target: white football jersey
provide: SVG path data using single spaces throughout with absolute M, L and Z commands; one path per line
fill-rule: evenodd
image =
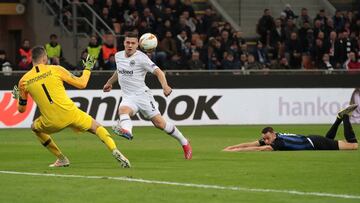
M 115 58 L 118 76 L 118 81 L 123 94 L 128 95 L 132 95 L 138 93 L 144 92 L 149 89 L 145 83 L 145 77 L 147 72 L 153 73 L 156 68 L 159 68 L 147 55 L 137 49 L 133 55 L 129 57 L 125 56 L 125 51 L 120 51 L 115 54 Z

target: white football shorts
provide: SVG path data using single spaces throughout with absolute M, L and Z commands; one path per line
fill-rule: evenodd
M 133 111 L 134 115 L 138 112 L 140 112 L 145 118 L 150 119 L 160 113 L 157 106 L 157 103 L 154 98 L 150 90 L 146 90 L 145 92 L 132 95 L 124 95 L 122 96 L 122 100 L 120 104 L 120 108 L 122 106 L 126 106 L 130 107 Z

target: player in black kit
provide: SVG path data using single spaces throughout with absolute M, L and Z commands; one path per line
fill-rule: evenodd
M 314 135 L 310 135 L 306 136 L 297 134 L 291 134 L 275 132 L 272 127 L 267 127 L 262 130 L 262 138 L 256 141 L 247 143 L 242 143 L 237 145 L 226 147 L 223 151 L 262 151 L 285 150 L 354 150 L 358 149 L 358 145 L 356 137 L 351 124 L 349 120 L 349 116 L 358 106 L 357 104 L 353 104 L 342 110 L 338 114 L 336 120 L 329 130 L 325 136 Z M 346 140 L 335 140 L 336 133 L 342 121 L 344 125 L 344 135 Z

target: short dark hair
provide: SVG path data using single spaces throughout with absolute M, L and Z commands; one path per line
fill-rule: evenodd
M 51 34 L 50 37 L 50 39 L 55 38 L 57 38 L 57 35 L 55 34 Z
M 132 38 L 138 38 L 138 34 L 135 32 L 127 32 L 125 35 L 125 37 Z
M 39 60 L 40 58 L 41 57 L 46 54 L 46 50 L 45 49 L 43 46 L 37 46 L 33 47 L 31 51 L 32 57 L 32 61 L 36 61 L 35 62 Z
M 260 132 L 263 134 L 265 134 L 269 132 L 272 133 L 274 132 L 274 129 L 271 127 L 266 127 Z

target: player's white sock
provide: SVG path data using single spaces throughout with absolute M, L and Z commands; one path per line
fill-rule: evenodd
M 163 129 L 166 133 L 170 135 L 176 139 L 182 144 L 180 145 L 184 145 L 188 144 L 188 141 L 183 135 L 177 128 L 174 124 L 168 122 L 167 121 L 164 129 Z
M 132 122 L 129 115 L 127 114 L 121 114 L 120 117 L 120 122 L 121 128 L 122 128 L 129 131 L 131 133 L 132 133 L 132 129 L 133 127 Z

